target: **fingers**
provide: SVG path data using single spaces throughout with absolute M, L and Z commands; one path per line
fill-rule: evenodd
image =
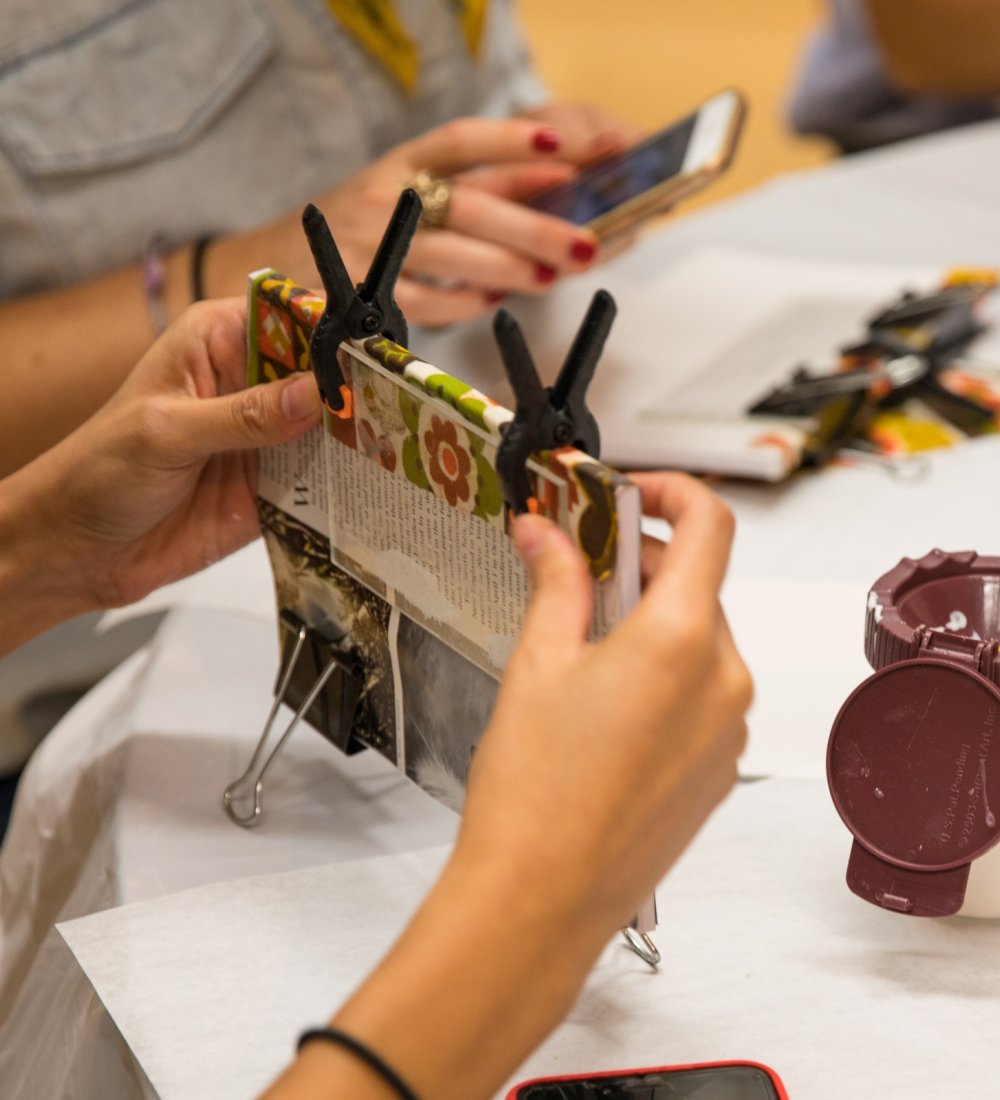
M 454 190 L 446 224 L 452 231 L 492 242 L 532 260 L 548 265 L 557 272 L 575 272 L 585 270 L 596 258 L 598 241 L 592 232 L 551 215 L 545 214 L 471 186 L 457 185 Z
M 663 555 L 658 573 L 650 579 L 650 589 L 659 587 L 682 588 L 686 596 L 714 603 L 726 573 L 735 527 L 733 516 L 727 506 L 701 483 L 686 475 L 673 473 L 638 473 L 629 475 L 642 492 L 644 514 L 665 519 L 672 525 L 673 532 L 668 551 Z
M 661 570 L 663 557 L 669 545 L 663 539 L 643 533 L 640 542 L 640 574 L 642 585 L 644 586 Z
M 541 191 L 568 182 L 578 173 L 573 166 L 563 162 L 539 162 L 487 166 L 465 173 L 457 177 L 458 182 L 516 202 L 524 201 Z
M 722 614 L 717 600 L 727 566 L 734 525 L 729 509 L 699 482 L 685 475 L 660 473 L 630 475 L 641 490 L 645 514 L 666 519 L 674 528 L 670 543 L 659 553 L 646 548 L 646 567 L 657 570 L 647 580 L 640 603 L 608 641 L 617 648 L 634 651 L 647 663 L 649 676 L 664 665 L 683 669 L 683 675 L 693 682 L 716 669 L 725 642 L 717 627 Z
M 499 298 L 478 288 L 441 286 L 403 276 L 397 283 L 394 296 L 404 315 L 413 323 L 429 328 L 440 327 L 457 322 L 473 319 L 494 308 Z
M 246 298 L 230 298 L 197 303 L 190 306 L 155 342 L 127 377 L 119 392 L 127 397 L 142 392 L 168 392 L 194 394 L 205 397 L 244 388 L 246 373 Z
M 720 647 L 727 678 L 727 687 L 741 716 L 748 711 L 754 699 L 754 685 L 752 677 L 735 644 L 727 618 L 720 605 L 718 612 L 718 628 L 720 640 Z M 737 748 L 737 755 L 742 754 L 746 744 L 746 726 L 742 721 L 737 732 L 740 739 Z
M 496 287 L 521 290 L 533 289 L 535 280 L 535 264 L 489 242 L 466 236 L 448 229 L 438 229 L 415 235 L 405 266 L 424 276 L 480 291 Z
M 433 327 L 473 318 L 487 311 L 504 293 L 545 293 L 560 275 L 587 270 L 597 257 L 598 243 L 592 232 L 523 206 L 521 200 L 532 192 L 571 177 L 575 169 L 561 158 L 559 133 L 534 120 L 458 119 L 395 148 L 349 183 L 326 196 L 329 208 L 343 207 L 339 216 L 329 215 L 349 270 L 361 277 L 401 185 L 418 170 L 455 177 L 444 229 L 420 229 L 412 242 L 403 274 L 413 281 L 397 286 L 397 299 L 412 323 Z
M 495 243 L 447 229 L 440 229 L 416 234 L 406 262 L 406 268 L 427 277 L 485 292 L 539 293 L 549 288 L 557 274 L 554 266 L 527 257 Z
M 406 290 L 397 290 L 399 305 L 414 322 L 432 327 L 475 317 L 495 305 L 500 296 L 510 292 L 536 294 L 547 292 L 559 275 L 586 270 L 597 256 L 596 238 L 588 231 L 469 185 L 455 185 L 446 228 L 420 231 L 415 235 L 405 264 L 406 275 L 424 277 Z
M 563 140 L 562 156 L 576 164 L 582 164 L 619 152 L 640 140 L 642 133 L 640 129 L 597 104 L 555 100 L 524 112 L 524 116 L 549 124 L 559 132 Z
M 238 298 L 222 299 L 200 303 L 194 309 L 205 312 L 207 329 L 205 341 L 209 359 L 217 378 L 218 393 L 229 393 L 243 390 L 246 385 L 246 356 L 247 302 L 245 295 Z
M 599 132 L 589 139 L 583 164 L 588 164 L 623 152 L 639 140 L 640 136 L 639 131 L 620 129 L 607 129 Z
M 423 168 L 437 174 L 450 175 L 479 165 L 519 161 L 553 159 L 560 151 L 562 143 L 559 133 L 550 127 L 532 120 L 515 119 L 461 118 L 434 129 L 400 146 L 400 152 L 413 171 Z
M 305 372 L 275 382 L 254 386 L 236 393 L 205 399 L 182 399 L 176 403 L 172 415 L 177 437 L 178 458 L 195 459 L 226 451 L 274 445 L 294 439 L 320 422 L 322 411 L 321 400 L 313 372 Z
M 548 519 L 533 515 L 520 515 L 514 521 L 513 536 L 519 552 L 529 571 L 533 591 L 524 622 L 519 649 L 530 654 L 560 653 L 568 660 L 584 645 L 592 611 L 592 585 L 583 559 L 567 535 Z

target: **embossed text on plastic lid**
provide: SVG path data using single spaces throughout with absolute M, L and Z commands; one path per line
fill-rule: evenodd
M 855 838 L 847 881 L 853 891 L 877 905 L 916 915 L 945 915 L 961 908 L 969 862 L 1000 840 L 1000 755 L 1000 688 L 963 662 L 927 656 L 896 663 L 875 673 L 850 695 L 833 724 L 827 755 L 828 780 L 836 809 Z

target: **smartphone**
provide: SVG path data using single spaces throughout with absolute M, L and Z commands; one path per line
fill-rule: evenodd
M 537 1079 L 516 1085 L 508 1094 L 506 1100 L 788 1100 L 784 1087 L 774 1071 L 762 1064 L 751 1062 L 721 1062 L 717 1063 L 619 1071 L 568 1077 Z
M 583 167 L 573 180 L 544 191 L 526 200 L 526 205 L 593 230 L 603 241 L 634 229 L 645 219 L 665 211 L 681 199 L 703 188 L 730 165 L 746 113 L 745 100 L 736 89 L 727 89 L 710 98 L 695 112 L 630 149 Z

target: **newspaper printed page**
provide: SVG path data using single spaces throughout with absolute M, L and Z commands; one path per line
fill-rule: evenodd
M 288 443 L 262 449 L 259 454 L 258 495 L 317 532 L 325 535 L 328 527 L 328 502 L 325 465 L 326 440 L 322 427 L 317 427 L 299 438 Z

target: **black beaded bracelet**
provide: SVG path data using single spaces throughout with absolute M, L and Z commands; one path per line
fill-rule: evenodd
M 339 1045 L 348 1050 L 365 1063 L 393 1088 L 402 1100 L 418 1100 L 417 1095 L 380 1056 L 349 1034 L 336 1028 L 323 1027 L 306 1030 L 299 1037 L 296 1050 L 301 1051 L 304 1045 L 314 1040 L 323 1040 Z
M 215 235 L 209 234 L 197 239 L 192 247 L 190 272 L 191 280 L 192 301 L 196 302 L 205 300 L 204 271 L 206 252 L 215 239 Z

